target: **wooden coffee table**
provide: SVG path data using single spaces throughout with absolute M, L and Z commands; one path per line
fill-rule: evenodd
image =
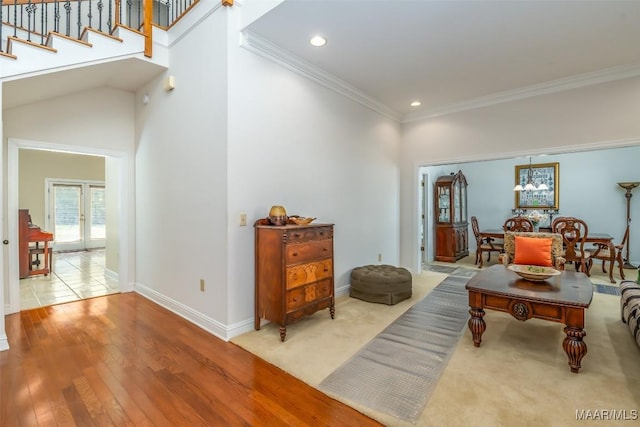
M 468 324 L 476 347 L 480 346 L 482 335 L 487 328 L 484 320 L 485 308 L 509 313 L 517 319 L 523 321 L 533 318 L 541 319 L 565 324 L 564 332 L 566 333 L 562 346 L 569 359 L 568 363 L 572 372 L 577 373 L 581 366 L 580 362 L 587 352 L 587 346 L 583 339 L 586 334 L 584 330 L 584 313 L 591 303 L 593 292 L 593 284 L 583 272 L 566 271 L 543 282 L 532 282 L 523 279 L 503 265 L 494 265 L 477 273 L 466 285 L 469 295 L 470 317 Z

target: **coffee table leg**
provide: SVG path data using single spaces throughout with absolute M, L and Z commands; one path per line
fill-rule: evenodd
M 571 370 L 574 373 L 578 373 L 581 366 L 581 361 L 587 352 L 587 346 L 583 339 L 586 333 L 582 328 L 571 327 L 568 326 L 563 329 L 566 335 L 563 341 L 563 348 L 568 357 Z
M 469 311 L 471 316 L 468 322 L 468 326 L 472 334 L 473 338 L 474 346 L 479 348 L 481 341 L 482 335 L 486 329 L 486 324 L 483 318 L 485 314 L 484 310 L 481 308 L 475 308 L 471 307 Z

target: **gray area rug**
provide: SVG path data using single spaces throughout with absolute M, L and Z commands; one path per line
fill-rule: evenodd
M 345 363 L 321 382 L 319 388 L 328 394 L 344 398 L 405 421 L 415 423 L 422 412 L 457 343 L 468 318 L 468 293 L 464 287 L 469 277 L 460 277 L 449 276 L 432 290 L 426 297 L 414 305 Z

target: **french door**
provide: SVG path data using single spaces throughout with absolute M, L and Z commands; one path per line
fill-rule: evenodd
M 53 231 L 54 235 L 53 250 L 81 250 L 93 248 L 104 247 L 106 234 L 105 221 L 105 189 L 104 182 L 90 181 L 55 180 L 46 180 L 48 198 L 45 209 L 46 209 L 47 229 Z

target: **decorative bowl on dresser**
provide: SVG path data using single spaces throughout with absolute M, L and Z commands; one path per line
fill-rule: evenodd
M 270 225 L 269 219 L 260 219 L 254 224 L 255 232 L 255 329 L 259 331 L 263 319 L 279 324 L 281 342 L 286 339 L 286 326 L 306 315 L 310 315 L 328 307 L 332 319 L 335 315 L 333 253 L 333 224 L 315 224 L 299 225 L 289 224 L 280 226 Z

